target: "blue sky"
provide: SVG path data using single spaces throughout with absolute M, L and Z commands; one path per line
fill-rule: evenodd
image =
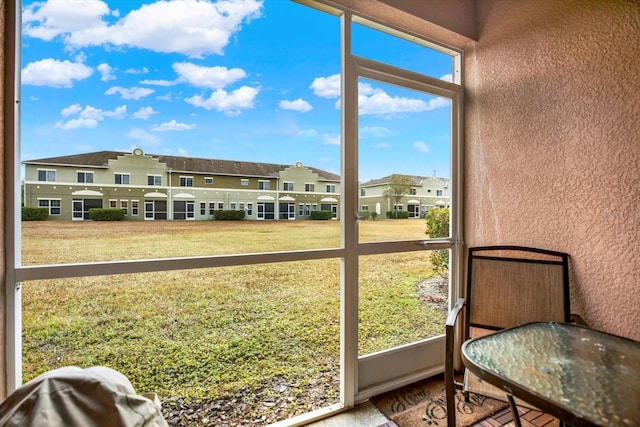
M 23 160 L 104 150 L 130 151 L 137 146 L 147 153 L 290 164 L 299 161 L 337 174 L 340 170 L 339 19 L 288 0 L 180 0 L 174 1 L 24 0 L 22 33 L 21 142 Z M 436 97 L 361 79 L 359 93 L 360 179 L 364 181 L 396 173 L 449 177 L 450 102 Z M 354 29 L 354 53 L 449 81 L 452 63 L 447 56 L 357 25 Z

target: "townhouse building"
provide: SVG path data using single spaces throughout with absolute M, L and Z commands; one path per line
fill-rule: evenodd
M 215 210 L 245 210 L 247 220 L 310 219 L 312 211 L 321 210 L 332 211 L 334 218 L 338 218 L 340 180 L 338 175 L 301 164 L 287 165 L 146 154 L 138 148 L 130 152 L 105 151 L 25 161 L 24 205 L 30 207 L 43 207 L 49 209 L 49 218 L 65 220 L 86 220 L 91 208 L 121 208 L 128 220 L 213 220 Z
M 71 220 L 87 220 L 91 208 L 122 208 L 126 220 L 212 220 L 216 210 L 243 210 L 248 220 L 309 220 L 313 211 L 331 211 L 335 220 L 339 217 L 340 193 L 340 177 L 335 174 L 299 163 L 290 165 L 146 154 L 137 147 L 131 152 L 103 151 L 25 161 L 24 206 L 48 208 L 50 219 Z M 415 184 L 402 202 L 393 206 L 384 193 L 388 185 L 388 177 L 370 181 L 361 185 L 361 210 L 376 211 L 380 216 L 389 210 L 408 210 L 411 217 L 422 217 L 429 208 L 448 205 L 448 181 L 440 177 L 412 177 Z
M 392 200 L 387 194 L 392 176 L 385 177 L 364 182 L 359 185 L 360 193 L 359 204 L 361 212 L 375 212 L 379 216 L 392 211 L 409 211 L 409 218 L 421 218 L 425 216 L 427 211 L 434 208 L 450 207 L 449 179 L 437 177 L 435 173 L 431 176 L 418 176 L 408 175 L 412 183 L 407 194 L 397 201 Z

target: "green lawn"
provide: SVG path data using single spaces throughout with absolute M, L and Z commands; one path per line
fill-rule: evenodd
M 28 282 L 23 285 L 23 369 L 25 381 L 45 371 L 65 365 L 87 366 L 107 365 L 124 373 L 139 392 L 155 390 L 163 401 L 180 398 L 197 401 L 226 398 L 241 390 L 256 391 L 283 380 L 300 394 L 321 383 L 327 401 L 337 401 L 339 362 L 339 298 L 340 264 L 338 259 L 142 274 L 93 277 Z M 23 263 L 30 264 L 165 257 L 333 247 L 339 246 L 339 223 L 323 221 L 287 222 L 158 222 L 78 223 L 49 221 L 23 223 Z M 432 275 L 426 252 L 362 257 L 361 261 L 359 346 L 361 355 L 442 333 L 446 313 L 420 301 L 416 284 Z M 400 220 L 361 222 L 361 240 L 423 238 L 424 220 Z

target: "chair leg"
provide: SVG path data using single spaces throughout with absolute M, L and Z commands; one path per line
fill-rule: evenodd
M 464 397 L 465 402 L 470 402 L 470 392 L 468 391 L 463 391 L 462 393 Z
M 521 424 L 519 414 L 513 397 L 511 394 L 507 394 L 507 396 L 511 410 L 513 416 L 515 427 L 521 427 Z

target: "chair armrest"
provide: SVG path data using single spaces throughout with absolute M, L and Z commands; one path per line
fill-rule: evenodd
M 456 302 L 455 306 L 454 307 L 449 314 L 446 321 L 446 327 L 454 327 L 460 312 L 464 306 L 466 302 L 465 298 L 459 298 Z

